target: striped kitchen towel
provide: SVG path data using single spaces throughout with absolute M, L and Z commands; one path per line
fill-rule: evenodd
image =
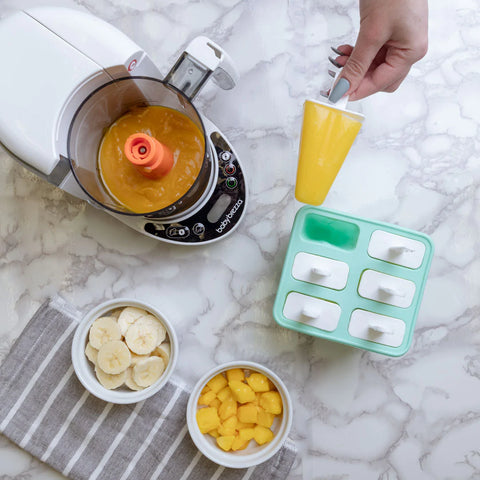
M 188 433 L 185 415 L 189 393 L 171 381 L 157 394 L 142 402 L 130 405 L 116 405 L 102 401 L 88 393 L 77 379 L 71 363 L 71 341 L 80 316 L 71 306 L 57 298 L 45 302 L 38 310 L 13 346 L 0 368 L 0 431 L 18 445 L 70 478 L 86 480 L 104 479 L 121 480 L 161 479 L 176 480 L 211 480 L 286 479 L 295 457 L 295 449 L 290 441 L 272 459 L 258 466 L 239 470 L 220 467 L 206 458 L 196 449 Z

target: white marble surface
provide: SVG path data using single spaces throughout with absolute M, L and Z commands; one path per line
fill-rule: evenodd
M 288 479 L 385 479 L 480 479 L 480 92 L 480 2 L 476 0 L 436 0 L 430 4 L 430 50 L 396 93 L 368 98 L 354 105 L 367 116 L 364 126 L 324 206 L 426 232 L 435 241 L 436 251 L 411 349 L 403 358 L 393 359 L 298 334 L 278 327 L 272 318 L 272 307 L 295 212 L 299 206 L 293 195 L 303 100 L 326 86 L 329 46 L 354 41 L 358 22 L 357 1 L 277 0 L 136 1 L 130 0 L 53 0 L 49 3 L 86 9 L 117 26 L 144 47 L 165 74 L 180 48 L 197 34 L 207 34 L 231 54 L 240 70 L 240 83 L 229 93 L 208 85 L 196 102 L 206 115 L 223 129 L 241 156 L 248 178 L 250 197 L 247 214 L 237 232 L 220 243 L 198 248 L 183 248 L 160 243 L 136 233 L 110 217 L 32 176 L 0 149 L 0 301 L 3 313 L 0 323 L 0 361 L 32 314 L 47 296 L 57 293 L 83 310 L 116 296 L 130 296 L 156 303 L 173 321 L 182 347 L 177 372 L 190 386 L 214 364 L 240 358 L 258 361 L 274 369 L 288 385 L 296 408 L 292 435 L 299 449 L 298 460 Z M 61 476 L 0 436 L 0 479 L 55 479 Z M 1 15 L 11 9 L 46 3 L 34 0 L 0 0 Z

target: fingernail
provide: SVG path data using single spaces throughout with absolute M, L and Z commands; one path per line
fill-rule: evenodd
M 329 99 L 331 102 L 335 103 L 343 97 L 350 87 L 350 82 L 346 79 L 342 77 L 338 81 L 335 85 L 330 94 Z
M 336 48 L 334 47 L 330 47 L 333 52 L 340 56 L 346 55 L 340 51 Z
M 332 70 L 329 69 L 328 72 L 329 75 L 334 78 L 336 77 L 336 72 Z
M 334 66 L 338 68 L 342 68 L 342 65 L 336 61 L 336 60 L 329 56 L 328 58 L 329 60 Z

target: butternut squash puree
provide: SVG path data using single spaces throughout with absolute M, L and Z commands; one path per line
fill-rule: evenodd
M 106 188 L 113 197 L 126 208 L 136 213 L 148 213 L 162 209 L 170 205 L 183 196 L 193 184 L 199 173 L 204 158 L 205 142 L 201 131 L 187 116 L 175 110 L 160 106 L 148 106 L 133 109 L 115 121 L 106 131 L 99 148 L 98 160 L 100 175 Z M 141 132 L 152 136 L 171 149 L 174 157 L 174 166 L 168 174 L 159 179 L 150 179 L 139 173 L 126 157 L 124 150 L 125 142 L 130 134 Z
M 361 116 L 344 111 L 322 104 L 306 100 L 305 102 L 298 163 L 295 196 L 298 201 L 312 205 L 319 205 L 323 202 L 339 171 L 362 125 Z

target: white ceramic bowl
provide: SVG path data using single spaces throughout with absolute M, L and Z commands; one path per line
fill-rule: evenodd
M 102 303 L 87 313 L 77 327 L 72 344 L 72 360 L 73 366 L 79 380 L 88 391 L 100 399 L 117 404 L 127 404 L 142 401 L 158 392 L 167 382 L 175 367 L 178 355 L 178 342 L 172 326 L 165 316 L 153 306 L 136 300 L 127 298 L 121 298 Z M 96 377 L 93 365 L 88 360 L 85 354 L 85 348 L 88 340 L 89 330 L 93 322 L 98 318 L 115 309 L 128 306 L 137 307 L 148 311 L 160 320 L 166 329 L 171 346 L 170 359 L 161 377 L 152 385 L 140 391 L 133 391 L 124 386 L 114 390 L 109 390 L 102 386 Z
M 220 365 L 207 372 L 196 384 L 189 398 L 187 409 L 187 423 L 190 435 L 197 448 L 208 458 L 219 465 L 231 468 L 247 468 L 264 462 L 270 458 L 280 449 L 287 439 L 292 423 L 292 408 L 290 396 L 284 384 L 277 375 L 262 365 L 247 361 L 236 361 Z M 271 441 L 261 446 L 257 445 L 253 439 L 245 450 L 224 452 L 216 443 L 216 439 L 209 435 L 201 433 L 196 420 L 196 413 L 199 407 L 198 402 L 201 391 L 209 380 L 216 375 L 232 368 L 240 368 L 261 373 L 268 377 L 276 387 L 281 396 L 283 407 L 283 413 L 276 417 L 271 429 L 275 435 Z

